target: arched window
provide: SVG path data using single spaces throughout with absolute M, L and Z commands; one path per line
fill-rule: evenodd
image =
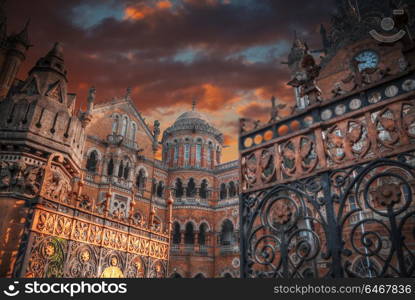
M 220 186 L 220 199 L 222 200 L 227 198 L 227 191 L 225 183 L 222 183 Z
M 201 166 L 202 146 L 202 145 L 198 143 L 196 146 L 196 167 L 200 167 Z
M 200 273 L 198 274 L 193 278 L 198 279 L 205 279 L 205 276 L 202 274 Z
M 144 190 L 145 188 L 146 178 L 145 171 L 142 169 L 141 168 L 137 176 L 136 183 L 138 189 L 140 190 Z
M 185 166 L 189 166 L 190 160 L 190 144 L 185 144 L 184 147 L 184 162 Z
M 199 232 L 198 237 L 199 244 L 203 246 L 206 245 L 206 239 L 207 225 L 204 223 L 202 223 L 199 228 Z
M 229 197 L 235 197 L 236 195 L 236 187 L 234 182 L 232 180 L 229 184 Z
M 174 164 L 177 164 L 178 163 L 179 151 L 179 145 L 176 143 L 174 146 L 174 151 L 173 160 Z
M 208 195 L 208 184 L 206 179 L 203 179 L 201 185 L 199 192 L 199 194 L 200 198 L 205 199 L 207 199 Z
M 223 277 L 224 278 L 233 278 L 233 276 L 229 273 L 228 272 L 224 274 Z
M 122 125 L 121 134 L 125 137 L 127 136 L 128 120 L 126 115 L 124 118 L 123 116 Z
M 176 272 L 172 274 L 170 278 L 174 279 L 178 279 L 183 277 L 178 273 Z
M 89 172 L 96 172 L 97 168 L 98 158 L 98 154 L 95 150 L 91 152 L 87 160 L 86 167 Z
M 220 244 L 223 246 L 232 245 L 234 241 L 234 228 L 232 222 L 229 220 L 225 220 L 222 225 L 222 227 L 220 237 Z
M 175 222 L 173 228 L 173 236 L 172 241 L 173 239 L 173 244 L 180 244 L 181 240 L 181 231 L 180 224 L 177 222 Z
M 117 115 L 116 114 L 115 119 L 112 124 L 112 132 L 113 134 L 117 134 L 118 133 L 119 123 L 119 116 Z
M 206 159 L 207 159 L 207 163 L 208 167 L 212 167 L 213 155 L 213 146 L 212 142 L 209 142 L 207 150 Z
M 155 179 L 153 179 L 152 182 L 152 195 L 155 195 L 157 191 L 157 183 Z
M 186 224 L 184 240 L 185 244 L 189 245 L 193 245 L 194 243 L 195 236 L 194 235 L 194 228 L 192 223 L 190 222 Z
M 119 166 L 118 173 L 118 177 L 122 178 L 124 173 L 124 167 L 123 163 L 124 165 L 123 161 L 121 161 Z
M 195 182 L 193 178 L 190 178 L 190 179 L 187 185 L 186 194 L 187 197 L 195 197 L 196 193 L 196 187 Z
M 133 142 L 135 139 L 136 133 L 137 127 L 136 129 L 136 124 L 134 123 L 132 123 L 130 135 L 130 138 Z
M 112 158 L 111 158 L 108 164 L 107 169 L 107 174 L 108 176 L 112 176 L 113 175 L 114 167 L 114 163 Z
M 129 164 L 128 161 L 124 169 L 124 173 L 123 176 L 125 180 L 128 180 L 129 176 L 130 166 L 129 168 Z
M 180 178 L 178 178 L 176 179 L 175 188 L 175 196 L 176 198 L 180 198 L 182 197 L 184 193 L 183 188 L 183 184 Z
M 158 184 L 157 189 L 157 197 L 158 197 L 162 198 L 164 193 L 164 185 L 162 181 L 161 180 Z

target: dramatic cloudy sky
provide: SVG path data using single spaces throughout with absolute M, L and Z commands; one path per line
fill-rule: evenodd
M 193 97 L 198 99 L 197 109 L 209 115 L 212 121 L 225 135 L 225 140 L 228 146 L 224 153 L 224 161 L 237 158 L 237 119 L 242 116 L 266 120 L 269 112 L 269 100 L 272 94 L 287 102 L 292 101 L 292 90 L 286 86 L 289 76 L 286 65 L 280 64 L 285 60 L 291 46 L 294 29 L 315 48 L 319 48 L 319 24 L 328 22 L 335 0 L 309 1 L 305 0 L 144 0 L 8 0 L 6 7 L 8 12 L 10 31 L 19 31 L 27 19 L 31 18 L 30 37 L 33 45 L 24 66 L 19 75 L 23 79 L 38 58 L 46 53 L 55 41 L 63 42 L 66 66 L 68 70 L 70 91 L 78 94 L 78 101 L 84 101 L 88 88 L 93 84 L 97 89 L 97 101 L 102 102 L 125 94 L 126 87 L 131 87 L 133 99 L 150 124 L 157 118 L 161 121 L 163 129 L 169 126 L 180 113 L 190 109 Z

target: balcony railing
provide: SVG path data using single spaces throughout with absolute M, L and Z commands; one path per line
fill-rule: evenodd
M 239 253 L 239 246 L 236 244 L 232 244 L 228 245 L 221 245 L 220 248 L 220 253 L 223 255 L 228 255 L 235 254 Z
M 112 134 L 107 136 L 107 141 L 109 144 L 122 145 L 129 148 L 136 150 L 138 150 L 138 145 L 135 141 L 124 137 L 125 136 L 114 134 Z

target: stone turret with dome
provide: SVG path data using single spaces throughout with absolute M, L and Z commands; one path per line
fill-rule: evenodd
M 220 154 L 224 143 L 223 134 L 217 128 L 213 126 L 208 116 L 196 110 L 196 102 L 193 100 L 192 110 L 182 113 L 171 126 L 164 131 L 162 140 L 163 148 L 163 157 L 168 166 L 173 167 L 182 167 L 211 168 L 220 163 Z

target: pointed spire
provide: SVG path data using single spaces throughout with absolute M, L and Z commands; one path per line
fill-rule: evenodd
M 20 33 L 19 33 L 15 36 L 16 40 L 17 40 L 23 44 L 27 47 L 33 46 L 30 43 L 29 39 L 29 35 L 28 31 L 30 23 L 30 17 L 26 22 L 24 27 L 21 31 Z
M 196 105 L 196 97 L 194 97 L 192 101 L 192 111 L 195 111 Z
M 126 90 L 126 94 L 125 98 L 127 99 L 131 99 L 132 88 L 130 87 L 129 86 Z
M 61 43 L 56 41 L 52 49 L 48 52 L 47 56 L 54 56 L 62 60 L 63 60 L 63 48 Z

